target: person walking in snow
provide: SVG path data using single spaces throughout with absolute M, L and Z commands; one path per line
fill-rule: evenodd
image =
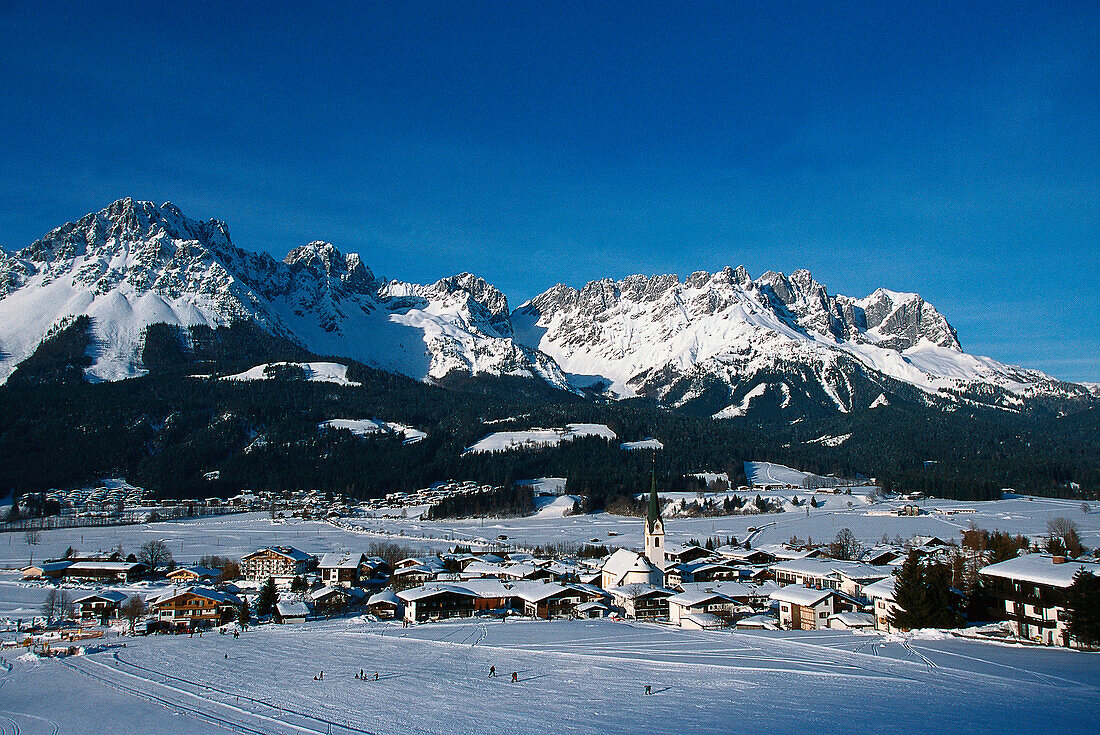
M 512 672 L 511 677 L 511 683 L 518 683 L 518 672 Z
M 361 669 L 358 675 L 358 678 L 361 679 L 365 679 L 364 669 Z
M 644 695 L 651 695 L 652 693 L 650 684 L 646 684 L 644 688 Z
M 495 677 L 496 674 L 495 665 L 491 665 L 490 668 L 489 672 L 489 676 L 490 678 Z
M 323 681 L 323 670 L 321 670 L 319 674 L 318 679 L 319 681 Z
M 375 672 L 374 675 L 374 680 L 377 681 L 379 680 L 379 676 L 378 672 Z

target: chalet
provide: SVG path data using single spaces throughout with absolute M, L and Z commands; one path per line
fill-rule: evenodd
M 673 595 L 667 598 L 669 622 L 684 628 L 705 629 L 724 627 L 738 604 L 718 592 L 698 591 L 694 590 Z
M 731 600 L 738 605 L 751 607 L 755 609 L 766 608 L 770 606 L 770 595 L 780 588 L 774 581 L 765 581 L 760 584 L 732 581 L 713 584 L 704 584 L 703 588 L 707 591 L 718 593 Z M 697 587 L 693 584 L 692 589 Z
M 660 618 L 667 618 L 669 614 L 669 608 L 668 599 L 675 593 L 671 590 L 651 584 L 636 583 L 627 585 L 616 587 L 609 590 L 617 605 L 622 608 L 626 616 L 641 620 L 654 620 Z
M 891 569 L 850 561 L 844 561 L 824 557 L 820 558 L 801 558 L 778 563 L 770 567 L 776 582 L 782 586 L 791 584 L 812 587 L 835 589 L 854 597 L 861 597 L 863 587 L 891 575 Z
M 823 557 L 822 550 L 814 548 L 810 549 L 798 548 L 785 544 L 763 544 L 755 548 L 757 551 L 761 551 L 770 555 L 777 561 L 788 561 L 797 559 Z
M 838 610 L 838 601 L 842 596 L 833 588 L 818 589 L 789 585 L 773 593 L 770 598 L 779 602 L 779 623 L 781 628 L 808 630 L 822 629 L 827 627 L 827 619 Z
M 1019 637 L 1047 645 L 1068 646 L 1077 645 L 1068 632 L 1066 609 L 1066 591 L 1073 583 L 1075 575 L 1081 570 L 1100 576 L 1100 563 L 1069 560 L 1064 557 L 1045 554 L 1028 554 L 987 566 L 979 571 L 982 585 L 998 603 L 1000 614 L 1011 623 L 1013 630 Z
M 292 547 L 272 547 L 257 550 L 241 557 L 240 565 L 242 575 L 246 580 L 263 581 L 270 577 L 278 581 L 287 582 L 306 573 L 316 558 L 311 555 Z
M 327 553 L 322 555 L 318 564 L 318 570 L 322 582 L 327 585 L 347 587 L 357 586 L 372 575 L 372 571 L 368 565 L 366 555 L 362 553 Z
M 344 587 L 338 586 L 326 586 L 310 593 L 309 597 L 315 608 L 322 613 L 329 614 L 342 611 L 347 608 L 350 598 L 349 594 Z
M 666 558 L 674 562 L 686 564 L 712 557 L 715 553 L 696 544 L 683 544 L 681 545 L 671 545 L 666 548 Z
M 233 619 L 241 603 L 237 597 L 214 589 L 203 587 L 186 587 L 169 590 L 152 599 L 150 605 L 161 625 L 173 630 L 186 630 L 214 626 Z
M 368 598 L 366 603 L 368 612 L 380 618 L 387 619 L 397 618 L 402 616 L 403 604 L 399 597 L 391 589 L 386 589 L 375 594 Z
M 888 576 L 883 579 L 868 585 L 863 590 L 864 596 L 871 602 L 873 609 L 873 623 L 875 629 L 889 633 L 895 630 L 892 621 L 896 608 L 894 597 L 895 576 Z
M 421 622 L 459 617 L 471 617 L 474 613 L 474 597 L 464 589 L 441 585 L 441 586 L 420 587 L 404 590 L 396 594 L 404 606 L 404 619 L 410 622 Z
M 179 584 L 200 583 L 213 583 L 219 578 L 221 574 L 220 570 L 198 566 L 184 568 L 178 568 L 166 574 L 166 578 L 173 582 Z
M 67 579 L 82 579 L 87 580 L 128 583 L 140 579 L 147 572 L 147 566 L 139 562 L 111 561 L 77 561 L 66 567 L 62 572 L 62 578 Z
M 22 568 L 21 572 L 23 579 L 59 579 L 63 576 L 66 569 L 74 563 L 72 560 L 58 560 L 56 561 L 48 561 L 35 564 Z
M 697 582 L 732 581 L 740 579 L 741 575 L 741 567 L 733 564 L 711 561 L 701 561 L 699 562 L 679 565 L 682 581 Z
M 578 590 L 554 583 L 523 585 L 515 590 L 517 603 L 522 602 L 523 614 L 527 616 L 548 619 L 565 618 L 572 617 L 576 609 L 581 603 L 581 596 Z
M 105 624 L 110 620 L 118 617 L 119 609 L 128 598 L 127 594 L 114 590 L 104 590 L 97 593 L 84 596 L 74 600 L 74 606 L 80 619 L 83 620 L 98 621 Z
M 309 606 L 303 601 L 280 600 L 276 605 L 274 618 L 279 624 L 296 624 L 305 622 L 306 619 L 310 612 Z
M 746 549 L 740 546 L 731 546 L 728 545 L 717 548 L 717 554 L 725 559 L 746 564 L 769 564 L 775 562 L 778 558 L 772 553 L 759 548 L 754 548 Z

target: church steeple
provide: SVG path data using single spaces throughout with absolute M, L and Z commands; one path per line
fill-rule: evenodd
M 651 474 L 651 490 L 650 490 L 646 524 L 647 532 L 651 532 L 655 523 L 661 520 L 660 511 L 660 506 L 657 491 L 655 477 L 655 469 Z
M 664 544 L 664 533 L 663 522 L 660 512 L 660 502 L 658 497 L 654 470 L 652 474 L 645 530 L 645 557 L 659 569 L 663 569 L 666 559 Z

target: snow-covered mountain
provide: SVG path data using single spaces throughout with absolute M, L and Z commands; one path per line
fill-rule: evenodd
M 82 315 L 90 316 L 94 340 L 86 375 L 93 380 L 116 380 L 145 373 L 141 359 L 145 330 L 151 324 L 220 326 L 246 320 L 317 355 L 344 357 L 421 380 L 437 382 L 474 377 L 517 377 L 573 392 L 599 384 L 618 397 L 642 396 L 724 419 L 763 409 L 799 414 L 816 409 L 845 412 L 909 401 L 948 408 L 977 403 L 1017 412 L 1031 399 L 1096 400 L 1088 387 L 1062 383 L 1043 374 L 964 353 L 950 322 L 918 296 L 879 289 L 862 300 L 831 294 L 806 271 L 766 273 L 753 280 L 743 268 L 694 273 L 682 282 L 672 275 L 593 281 L 579 290 L 559 284 L 512 312 L 503 292 L 467 272 L 425 286 L 377 277 L 356 254 L 342 254 L 333 244 L 317 241 L 295 248 L 281 261 L 234 246 L 224 222 L 188 220 L 175 206 L 125 199 L 52 231 L 19 252 L 0 256 L 0 383 L 49 336 Z
M 87 374 L 91 379 L 114 380 L 142 374 L 141 351 L 145 327 L 155 323 L 218 326 L 249 319 L 273 334 L 292 341 L 317 354 L 342 356 L 422 380 L 441 380 L 453 374 L 536 378 L 558 388 L 569 388 L 562 373 L 551 359 L 514 341 L 506 297 L 479 277 L 465 273 L 424 286 L 377 278 L 356 254 L 343 255 L 330 243 L 315 242 L 293 249 L 282 262 L 234 247 L 227 226 L 220 221 L 198 222 L 187 218 L 173 205 L 122 199 L 103 210 L 56 229 L 24 249 L 0 260 L 0 381 L 6 380 L 17 364 L 32 354 L 43 338 L 81 314 L 91 316 L 96 344 Z
M 879 290 L 862 299 L 831 295 L 805 269 L 790 274 L 767 272 L 754 280 L 742 267 L 712 273 L 695 272 L 682 282 L 673 275 L 593 281 L 579 290 L 559 284 L 519 307 L 512 316 L 518 340 L 553 357 L 577 386 L 603 381 L 614 395 L 652 397 L 670 406 L 694 406 L 720 418 L 742 416 L 759 402 L 777 409 L 822 402 L 839 412 L 884 405 L 886 393 L 907 395 L 910 399 L 950 407 L 973 402 L 1016 411 L 1030 397 L 1084 398 L 1085 387 L 1061 383 L 1046 375 L 964 353 L 956 334 L 944 316 L 917 295 Z

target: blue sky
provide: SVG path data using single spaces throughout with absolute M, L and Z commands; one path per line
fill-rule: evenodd
M 5 37 L 0 61 L 0 246 L 17 250 L 48 230 L 124 196 L 177 203 L 190 217 L 226 219 L 237 245 L 281 257 L 297 244 L 320 238 L 357 253 L 380 275 L 421 282 L 469 269 L 503 289 L 514 306 L 552 285 L 636 273 L 687 273 L 742 264 L 753 274 L 806 267 L 834 293 L 863 296 L 878 286 L 921 293 L 955 324 L 965 349 L 1074 380 L 1100 381 L 1100 3 L 1056 3 L 799 3 L 628 3 L 395 3 L 370 7 L 273 4 L 253 14 L 211 5 L 205 8 L 6 2 L 0 8 Z

